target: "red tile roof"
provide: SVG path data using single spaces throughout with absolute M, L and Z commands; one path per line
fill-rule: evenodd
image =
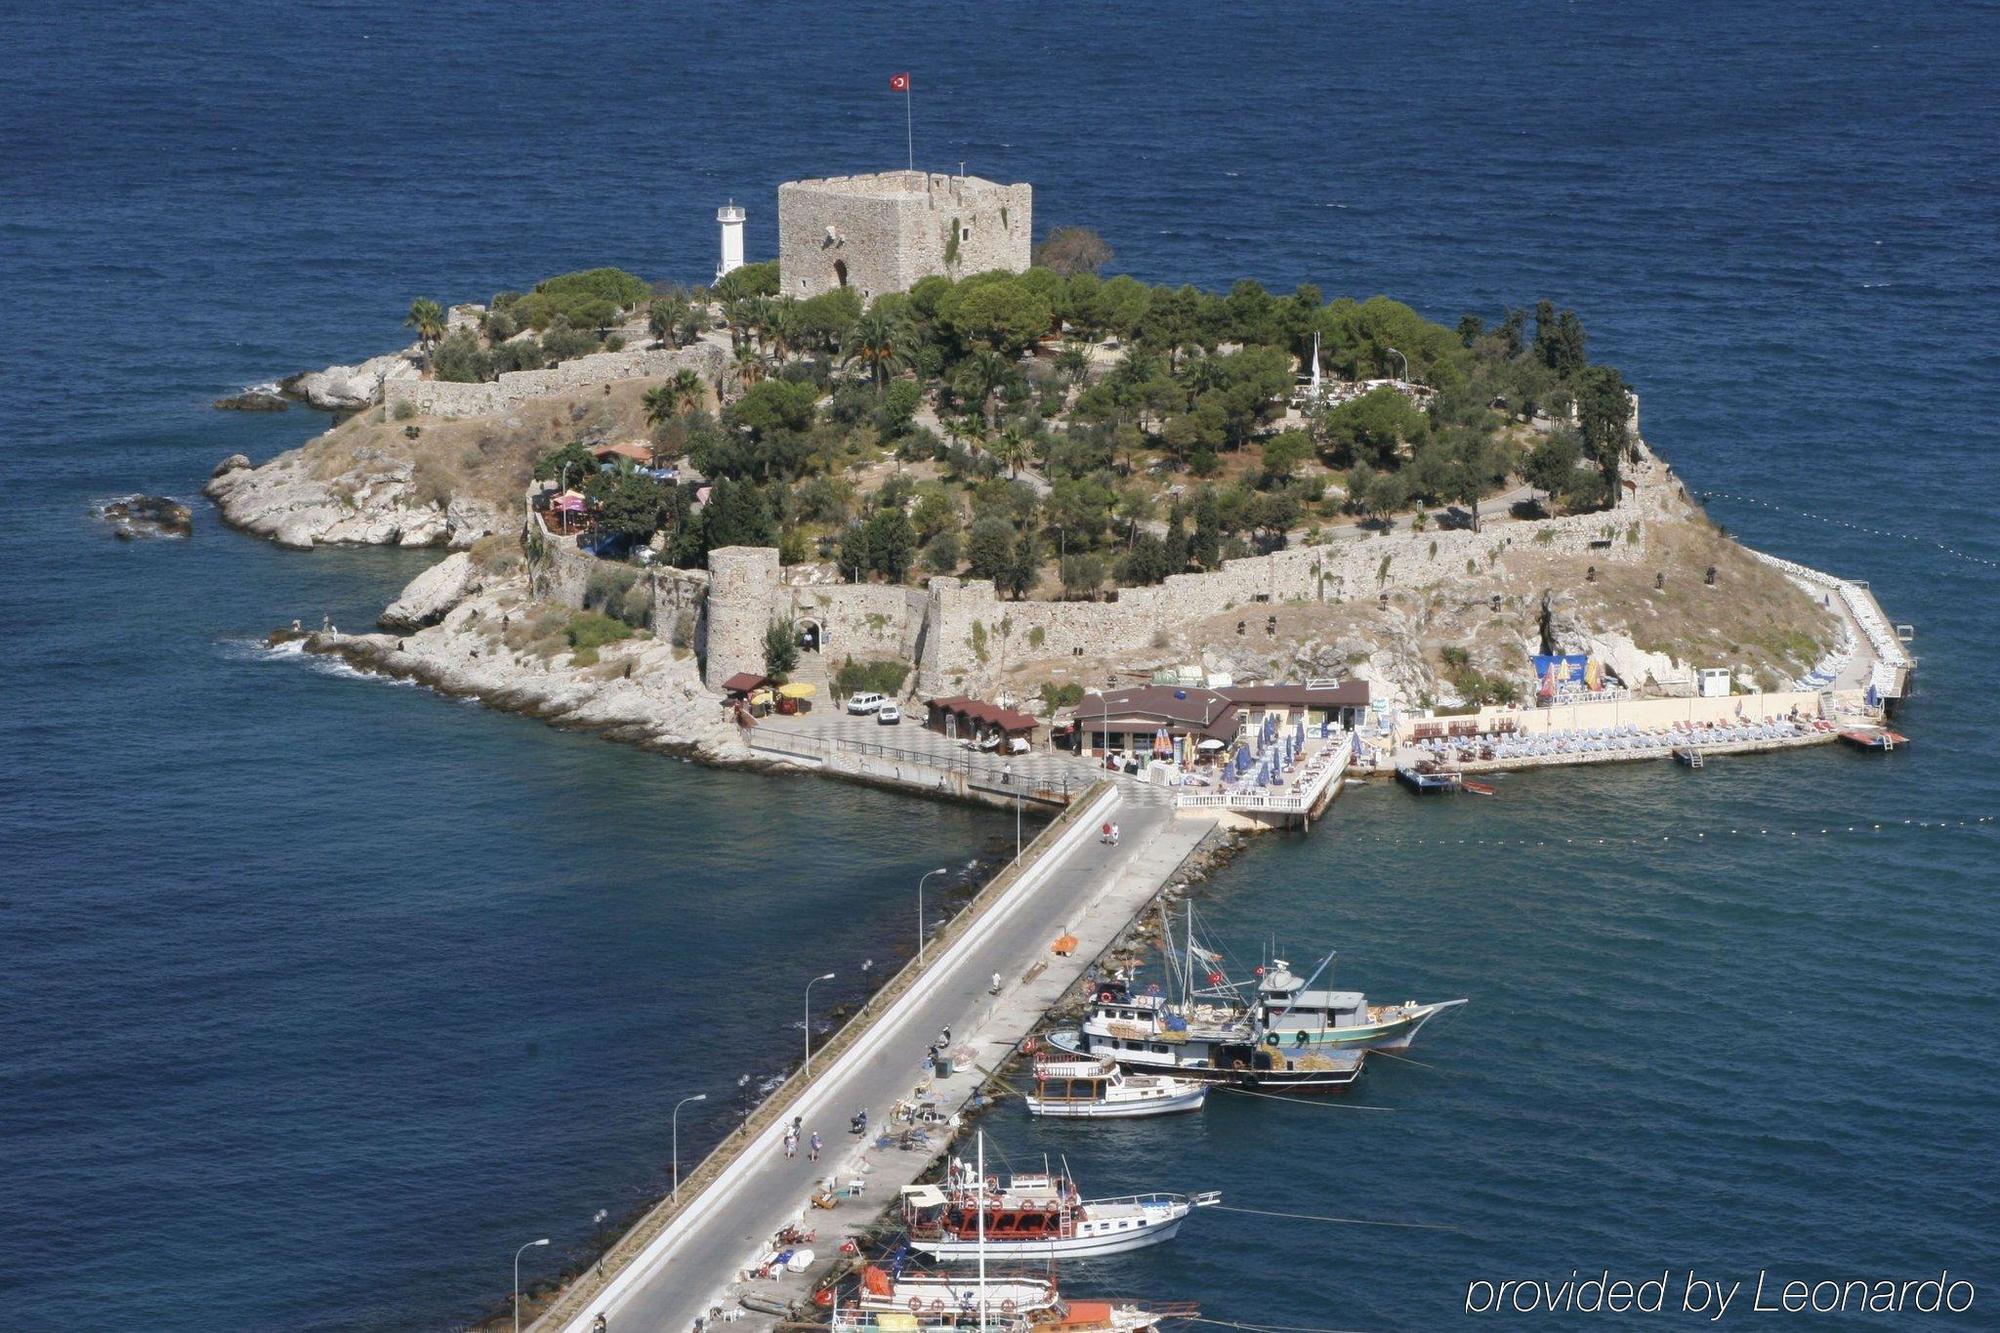
M 949 711 L 997 728 L 1006 733 L 1030 731 L 1037 725 L 1036 719 L 1029 715 L 965 696 L 951 696 L 929 701 L 928 707 L 933 710 Z
M 726 693 L 747 693 L 768 684 L 768 677 L 748 672 L 739 672 L 725 680 L 722 687 Z

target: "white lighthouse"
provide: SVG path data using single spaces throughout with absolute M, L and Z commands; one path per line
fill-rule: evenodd
M 716 216 L 720 231 L 720 260 L 716 273 L 718 279 L 744 265 L 743 229 L 746 211 L 732 201 L 719 208 Z

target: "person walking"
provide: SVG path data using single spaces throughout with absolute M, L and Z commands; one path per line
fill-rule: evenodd
M 787 1159 L 795 1158 L 798 1144 L 798 1136 L 795 1129 L 787 1127 L 784 1137 L 784 1152 Z
M 989 994 L 998 996 L 1002 988 L 1002 975 L 997 971 L 992 974 L 991 983 Z
M 820 1134 L 815 1130 L 810 1136 L 809 1145 L 809 1161 L 815 1162 L 819 1160 L 823 1145 Z

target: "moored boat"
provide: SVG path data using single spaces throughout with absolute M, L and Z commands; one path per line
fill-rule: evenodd
M 1147 1073 L 1128 1074 L 1109 1056 L 1084 1059 L 1064 1059 L 1042 1056 L 1034 1062 L 1034 1090 L 1023 1097 L 1030 1115 L 1072 1118 L 1131 1118 L 1199 1110 L 1207 1095 L 1207 1085 L 1201 1081 Z
M 1049 1259 L 1100 1256 L 1123 1252 L 1171 1240 L 1190 1211 L 1219 1202 L 1219 1191 L 1188 1195 L 1163 1192 L 1084 1200 L 1066 1171 L 981 1177 L 973 1164 L 954 1157 L 942 1183 L 903 1187 L 902 1221 L 913 1249 L 944 1261 L 971 1261 L 984 1253 L 1001 1258 Z

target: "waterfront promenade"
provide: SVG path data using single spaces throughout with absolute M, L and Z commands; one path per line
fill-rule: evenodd
M 1019 876 L 982 905 L 954 938 L 940 939 L 926 969 L 887 1007 L 858 1017 L 808 1085 L 783 1089 L 755 1116 L 748 1136 L 724 1143 L 708 1166 L 721 1166 L 705 1189 L 665 1220 L 643 1244 L 615 1246 L 600 1277 L 586 1273 L 535 1326 L 537 1330 L 588 1333 L 600 1313 L 610 1330 L 684 1331 L 713 1306 L 734 1307 L 750 1290 L 785 1302 L 806 1297 L 805 1278 L 744 1281 L 742 1270 L 764 1252 L 773 1233 L 801 1216 L 820 1233 L 812 1248 L 823 1257 L 836 1250 L 843 1236 L 864 1229 L 929 1162 L 934 1154 L 873 1149 L 847 1133 L 849 1118 L 866 1107 L 871 1135 L 888 1126 L 890 1107 L 919 1084 L 924 1053 L 943 1026 L 952 1029 L 954 1050 L 970 1050 L 974 1065 L 993 1070 L 1156 895 L 1215 825 L 1212 819 L 1177 818 L 1165 803 L 1130 803 L 1108 782 L 1080 797 L 1065 823 L 1047 831 Z M 782 1129 L 796 1115 L 827 1144 L 821 1163 L 782 1155 Z M 821 1179 L 865 1179 L 865 1194 L 830 1211 L 807 1209 L 808 1198 Z M 956 1110 L 985 1080 L 976 1068 L 935 1084 L 941 1110 Z M 1119 822 L 1123 837 L 1115 848 L 1099 840 L 1096 829 L 1107 819 Z M 1077 936 L 1077 948 L 1064 958 L 1053 954 L 1052 943 L 1065 932 Z M 990 994 L 994 973 L 1003 979 L 999 995 Z

